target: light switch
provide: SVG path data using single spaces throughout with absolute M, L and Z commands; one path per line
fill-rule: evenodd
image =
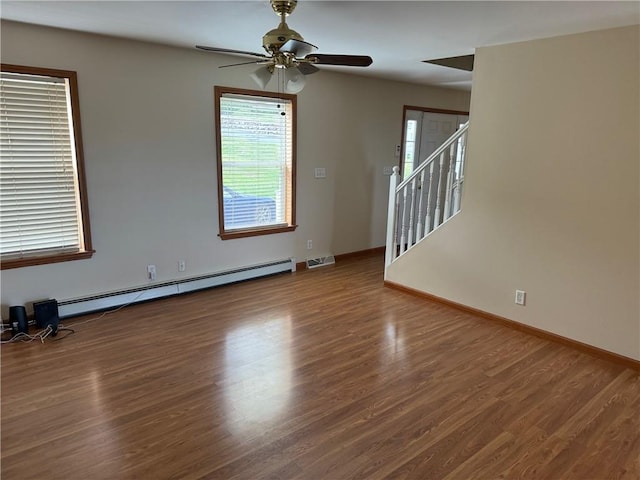
M 315 178 L 317 179 L 322 178 L 326 178 L 326 169 L 324 168 L 315 168 L 314 177 Z

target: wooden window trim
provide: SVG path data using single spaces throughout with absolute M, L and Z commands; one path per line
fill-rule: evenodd
M 34 255 L 0 261 L 0 270 L 78 260 L 91 258 L 95 251 L 92 246 L 89 212 L 85 174 L 84 159 L 81 124 L 77 75 L 75 71 L 0 63 L 0 70 L 13 73 L 39 75 L 64 78 L 68 78 L 69 84 L 71 108 L 75 143 L 77 176 L 83 236 L 84 250 L 72 253 L 60 253 L 40 256 Z
M 296 220 L 296 182 L 297 146 L 297 96 L 292 94 L 252 90 L 221 86 L 214 86 L 215 103 L 216 140 L 218 200 L 219 237 L 224 240 L 282 233 L 294 231 L 297 227 Z M 279 224 L 271 226 L 232 230 L 224 230 L 224 223 L 222 159 L 222 148 L 220 124 L 220 98 L 225 93 L 262 97 L 287 99 L 291 103 L 294 118 L 292 124 L 292 142 L 290 182 L 291 186 L 291 202 L 287 207 L 290 212 L 290 225 Z
M 244 238 L 253 236 L 257 236 L 288 232 L 295 231 L 298 225 L 292 225 L 288 226 L 277 226 L 262 228 L 255 228 L 243 230 L 230 231 L 218 234 L 222 240 L 238 238 Z
M 85 251 L 71 253 L 65 253 L 42 256 L 31 256 L 13 260 L 3 260 L 1 263 L 1 269 L 3 270 L 24 267 L 71 261 L 91 258 L 95 252 L 95 250 Z

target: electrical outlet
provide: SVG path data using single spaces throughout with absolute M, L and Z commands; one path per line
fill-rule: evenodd
M 526 292 L 521 290 L 516 290 L 515 295 L 515 302 L 516 304 L 524 306 L 525 305 L 526 297 Z
M 156 279 L 156 266 L 154 265 L 147 265 L 147 276 L 149 281 L 155 281 Z
M 186 262 L 183 260 L 179 260 L 178 263 L 178 271 L 181 272 L 185 272 L 186 270 Z
M 313 248 L 312 240 L 308 240 L 307 243 L 307 249 L 310 250 Z

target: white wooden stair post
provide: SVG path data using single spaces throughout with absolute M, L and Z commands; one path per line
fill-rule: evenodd
M 397 229 L 396 226 L 396 213 L 397 209 L 396 204 L 396 189 L 399 182 L 399 167 L 394 165 L 392 174 L 390 177 L 389 196 L 388 205 L 386 247 L 385 262 L 385 266 L 389 266 L 395 257 L 396 253 L 395 238 Z M 385 270 L 385 277 L 386 275 L 386 268 Z

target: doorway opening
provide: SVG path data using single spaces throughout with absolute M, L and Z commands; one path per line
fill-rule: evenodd
M 405 105 L 403 111 L 403 122 L 400 161 L 400 170 L 402 178 L 406 178 L 456 131 L 469 120 L 469 112 L 428 108 Z

